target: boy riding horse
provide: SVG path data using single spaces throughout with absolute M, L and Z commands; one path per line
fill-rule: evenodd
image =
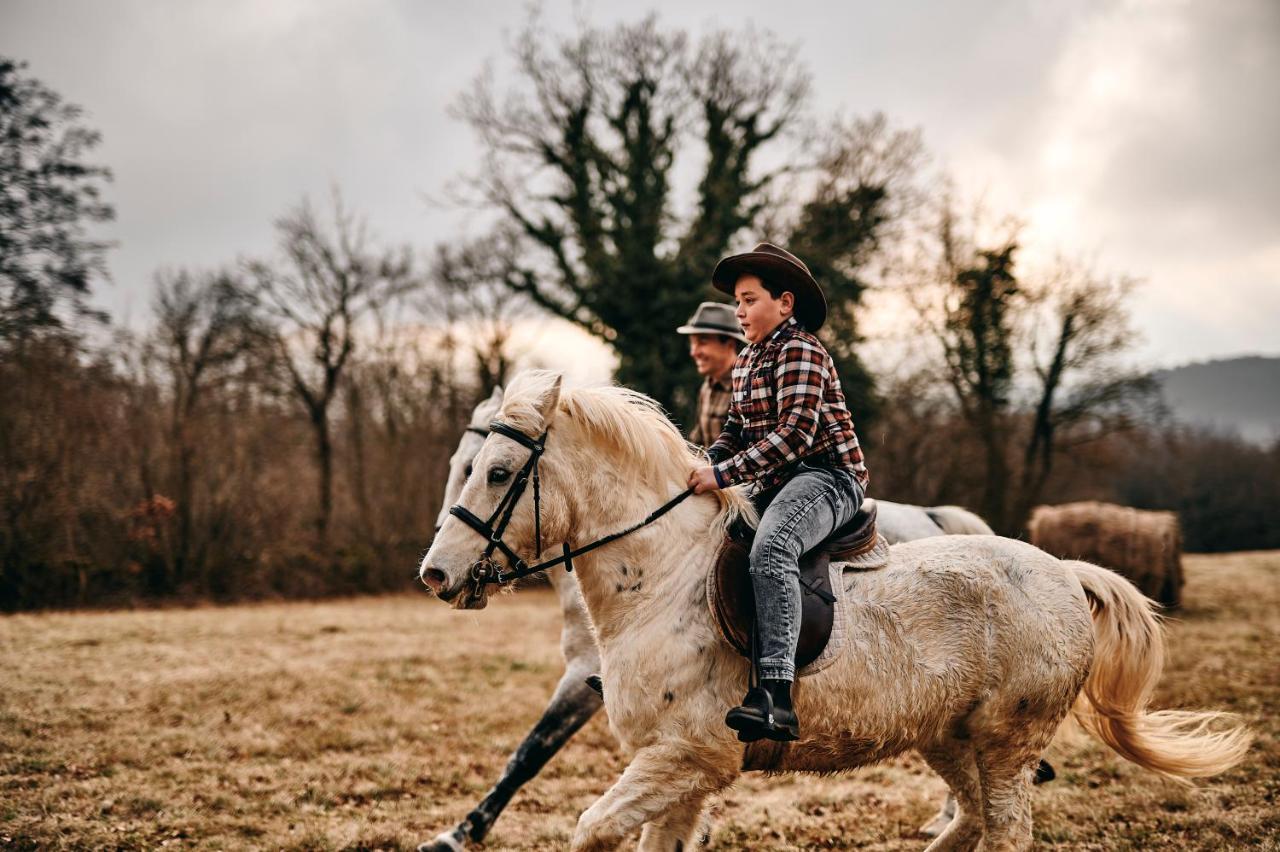
M 713 286 L 737 299 L 736 315 L 750 345 L 739 354 L 732 369 L 732 400 L 723 430 L 707 452 L 712 464 L 695 469 L 688 480 L 697 493 L 753 482 L 762 513 L 750 555 L 750 573 L 756 604 L 759 686 L 749 689 L 741 704 L 728 712 L 725 723 L 746 743 L 763 738 L 785 742 L 799 738 L 799 722 L 790 701 L 801 615 L 799 558 L 855 516 L 864 499 L 868 473 L 832 358 L 815 335 L 827 317 L 825 296 L 804 263 L 788 252 L 766 242 L 749 252 L 722 259 L 713 272 Z

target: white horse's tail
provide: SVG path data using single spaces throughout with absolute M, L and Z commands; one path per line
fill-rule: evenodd
M 948 535 L 964 534 L 987 535 L 994 535 L 992 528 L 978 515 L 962 507 L 953 505 L 924 508 L 927 515 Z
M 1084 727 L 1125 758 L 1141 766 L 1180 781 L 1219 774 L 1241 761 L 1251 745 L 1252 733 L 1227 713 L 1168 710 L 1148 711 L 1148 703 L 1163 670 L 1165 643 L 1162 626 L 1155 613 L 1156 605 L 1118 574 L 1082 561 L 1065 561 L 1086 591 L 1092 610 L 1095 638 L 1094 665 L 1072 712 Z

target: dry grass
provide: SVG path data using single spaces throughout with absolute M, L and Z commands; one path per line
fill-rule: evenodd
M 0 619 L 0 848 L 153 848 L 157 847 L 339 849 L 409 848 L 457 821 L 480 799 L 541 709 L 560 673 L 557 611 L 547 590 L 530 590 L 498 600 L 484 613 L 460 614 L 422 596 L 170 611 L 23 615 Z M 1037 844 L 1078 850 L 1279 848 L 1280 692 L 1276 650 L 1280 645 L 1280 552 L 1186 557 L 1186 606 L 1172 625 L 1171 665 L 1158 699 L 1165 706 L 1216 707 L 1241 712 L 1261 735 L 1248 762 L 1230 773 L 1190 791 L 1144 773 L 1086 739 L 1064 738 L 1050 751 L 1060 779 L 1035 793 Z M 915 757 L 836 778 L 746 778 L 716 806 L 711 849 L 919 849 L 925 844 L 914 832 L 939 803 L 944 787 Z M 624 764 L 598 717 L 516 799 L 494 829 L 489 849 L 564 849 L 578 813 L 611 783 Z

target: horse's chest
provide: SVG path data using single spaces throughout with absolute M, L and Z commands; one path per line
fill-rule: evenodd
M 684 711 L 690 702 L 703 700 L 711 674 L 711 653 L 698 653 L 696 641 L 690 648 L 686 637 L 673 637 L 666 642 L 662 653 L 653 653 L 654 646 L 639 642 L 617 649 L 606 649 L 604 685 L 606 706 L 611 725 L 625 746 L 638 745 Z M 633 649 L 645 645 L 644 654 Z M 710 642 L 710 637 L 705 637 L 704 646 Z

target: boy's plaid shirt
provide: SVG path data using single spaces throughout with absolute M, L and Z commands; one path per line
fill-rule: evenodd
M 829 467 L 850 469 L 864 489 L 870 479 L 832 359 L 817 338 L 805 331 L 792 316 L 762 342 L 747 347 L 739 354 L 732 371 L 733 398 L 722 433 L 708 450 L 721 488 L 754 480 L 762 490 L 784 483 L 799 460 Z

